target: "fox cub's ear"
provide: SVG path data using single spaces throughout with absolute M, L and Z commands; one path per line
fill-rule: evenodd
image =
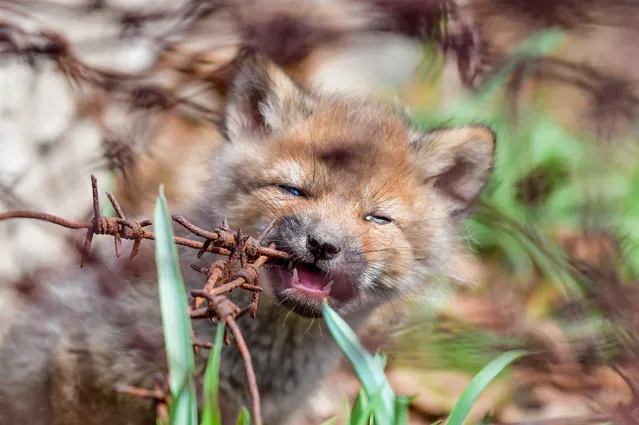
M 257 55 L 252 55 L 244 59 L 231 85 L 226 107 L 224 123 L 225 132 L 229 140 L 244 140 L 266 135 L 282 130 L 311 113 L 313 104 L 311 96 L 303 91 L 284 71 L 264 57 Z
M 444 197 L 448 202 L 452 214 L 457 214 L 467 210 L 479 196 L 493 168 L 496 137 L 490 128 L 483 126 L 465 126 L 467 127 L 437 129 L 423 133 L 414 133 L 412 142 L 416 155 L 416 163 L 419 167 L 425 183 L 433 185 Z

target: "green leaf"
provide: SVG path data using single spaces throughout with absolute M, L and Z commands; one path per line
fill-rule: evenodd
M 380 366 L 382 370 L 385 370 L 387 361 L 387 357 L 386 354 L 382 353 L 376 353 L 374 357 Z
M 351 364 L 369 399 L 378 393 L 381 399 L 381 407 L 375 410 L 375 419 L 378 424 L 394 424 L 395 396 L 380 364 L 374 357 L 370 355 L 360 343 L 356 335 L 346 322 L 324 301 L 322 307 L 324 317 L 330 332 L 338 345 Z
M 480 395 L 492 380 L 510 364 L 528 353 L 522 350 L 513 350 L 505 353 L 488 363 L 472 380 L 454 407 L 446 423 L 448 425 L 462 425 L 475 402 Z
M 408 425 L 408 418 L 409 406 L 412 401 L 415 397 L 414 396 L 410 397 L 401 395 L 403 396 L 396 396 L 395 413 L 395 425 Z
M 221 425 L 221 416 L 218 401 L 218 391 L 219 369 L 220 360 L 225 328 L 222 324 L 218 324 L 216 334 L 214 345 L 209 355 L 205 374 L 203 408 L 201 425 Z
M 243 407 L 237 419 L 237 425 L 250 425 L 251 420 L 251 416 L 248 410 L 244 407 Z
M 349 414 L 346 423 L 354 423 L 360 421 L 368 405 L 368 399 L 366 394 L 364 390 L 360 390 L 360 391 L 354 405 L 352 410 Z
M 513 53 L 518 54 L 519 53 L 540 56 L 544 56 L 550 53 L 558 47 L 565 38 L 566 32 L 558 27 L 537 32 L 527 39 L 514 49 Z
M 169 405 L 169 416 L 168 425 L 180 425 L 184 424 L 191 425 L 196 425 L 197 417 L 193 418 L 193 422 L 191 422 L 191 418 L 189 415 L 189 409 L 192 396 L 196 404 L 194 393 L 188 390 L 188 386 L 184 386 L 180 391 L 176 397 L 173 397 L 171 402 Z M 197 406 L 195 403 L 195 407 L 197 410 Z
M 349 424 L 351 423 L 351 411 L 348 399 L 345 399 L 343 409 L 344 407 L 344 424 L 348 425 Z
M 365 410 L 360 414 L 358 418 L 352 417 L 350 425 L 365 425 L 368 423 L 373 423 L 373 420 L 372 420 L 376 413 L 382 405 L 382 398 L 381 393 L 377 393 L 373 398 L 370 403 L 368 403 Z
M 323 422 L 321 425 L 333 425 L 337 423 L 338 418 L 336 417 L 332 417 Z
M 190 330 L 191 329 L 187 298 L 184 285 L 179 266 L 177 251 L 173 238 L 173 233 L 163 189 L 160 186 L 160 193 L 154 209 L 154 229 L 156 236 L 155 252 L 158 280 L 160 304 L 170 380 L 170 390 L 173 400 L 171 424 L 188 425 L 197 425 L 197 403 L 193 377 L 194 367 L 194 360 Z

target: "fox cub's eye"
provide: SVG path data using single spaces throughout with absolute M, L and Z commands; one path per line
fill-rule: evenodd
M 289 193 L 295 196 L 302 197 L 307 197 L 307 195 L 302 191 L 294 187 L 286 185 L 277 185 L 280 189 Z
M 364 217 L 365 220 L 368 221 L 374 222 L 376 224 L 383 225 L 391 223 L 393 219 L 387 216 L 379 215 L 373 215 L 369 214 Z

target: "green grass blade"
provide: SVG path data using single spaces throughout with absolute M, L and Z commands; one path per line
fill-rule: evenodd
M 337 422 L 338 418 L 336 417 L 332 417 L 323 422 L 321 425 L 335 425 Z
M 191 425 L 196 425 L 196 417 L 191 420 L 190 412 L 192 400 L 193 400 L 195 409 L 197 408 L 195 397 L 195 393 L 188 390 L 188 386 L 184 386 L 175 398 L 174 396 L 169 406 L 169 416 L 168 425 L 180 425 L 184 424 Z
M 348 399 L 346 398 L 344 401 L 344 407 L 343 405 L 344 413 L 344 424 L 347 425 L 351 423 L 351 411 Z
M 225 327 L 218 323 L 214 345 L 209 355 L 205 374 L 203 406 L 201 425 L 221 425 L 221 416 L 218 401 L 219 367 Z
M 170 381 L 170 391 L 174 401 L 173 406 L 174 413 L 171 424 L 188 425 L 197 425 L 197 403 L 193 377 L 194 367 L 194 359 L 190 331 L 190 318 L 188 312 L 188 304 L 183 280 L 181 275 L 176 247 L 173 238 L 173 232 L 162 186 L 154 210 L 154 229 L 156 236 L 155 252 L 159 291 L 160 305 L 168 364 Z
M 478 373 L 474 377 L 454 407 L 446 423 L 448 425 L 462 425 L 475 402 L 480 395 L 493 379 L 506 368 L 510 364 L 528 353 L 522 350 L 513 350 L 505 353 L 490 362 Z
M 353 416 L 351 421 L 351 425 L 365 425 L 373 422 L 373 418 L 382 405 L 382 399 L 381 394 L 377 394 L 367 405 L 365 410 L 361 413 L 357 419 Z
M 251 421 L 251 416 L 248 410 L 244 407 L 243 407 L 237 419 L 237 425 L 250 425 Z
M 381 400 L 381 406 L 375 412 L 376 422 L 380 424 L 394 424 L 395 396 L 387 380 L 379 361 L 369 354 L 359 341 L 356 335 L 346 322 L 324 301 L 322 306 L 323 314 L 330 332 L 338 345 L 351 364 L 369 399 L 379 393 Z
M 368 405 L 368 398 L 364 390 L 360 390 L 357 398 L 354 403 L 352 411 L 349 412 L 348 418 L 346 422 L 347 424 L 354 423 L 358 422 L 364 413 Z
M 396 396 L 395 413 L 395 425 L 408 425 L 408 418 L 409 406 L 412 401 L 414 397 L 405 396 Z
M 387 362 L 387 356 L 383 353 L 376 353 L 374 357 L 380 366 L 382 370 L 385 370 Z

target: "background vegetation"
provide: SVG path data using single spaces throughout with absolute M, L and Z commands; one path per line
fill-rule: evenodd
M 363 424 L 371 417 L 423 425 L 448 417 L 453 422 L 517 423 L 552 419 L 550 423 L 637 423 L 631 413 L 638 400 L 628 384 L 637 380 L 639 237 L 639 164 L 636 145 L 638 4 L 634 1 L 573 1 L 475 0 L 459 3 L 425 0 L 336 1 L 327 6 L 268 1 L 252 9 L 248 3 L 185 1 L 185 21 L 176 22 L 164 3 L 0 1 L 3 95 L 0 122 L 0 199 L 3 209 L 34 208 L 77 219 L 88 214 L 91 203 L 86 193 L 86 175 L 97 170 L 133 215 L 149 216 L 161 181 L 172 208 L 197 195 L 196 184 L 205 177 L 200 168 L 176 171 L 172 164 L 205 157 L 219 113 L 219 92 L 235 52 L 228 44 L 261 52 L 291 71 L 316 69 L 311 82 L 399 100 L 411 106 L 410 115 L 418 126 L 488 122 L 498 132 L 498 156 L 494 175 L 466 229 L 465 247 L 448 276 L 420 300 L 387 308 L 359 338 L 368 351 L 388 356 L 369 357 L 336 318 L 331 322 L 350 361 L 328 378 L 329 391 L 319 389 L 309 423 L 317 424 L 338 414 L 346 423 Z M 45 267 L 69 265 L 60 253 L 68 251 L 67 233 L 24 223 L 2 227 L 0 307 L 16 304 L 8 290 L 38 276 Z M 159 283 L 164 319 L 174 324 L 165 335 L 171 362 L 172 417 L 194 422 L 191 349 L 186 349 L 187 329 L 179 274 L 172 261 L 162 261 Z M 501 369 L 522 350 L 529 352 L 475 400 L 477 380 Z M 207 369 L 205 391 L 213 401 L 216 390 L 217 343 Z M 208 404 L 199 420 L 206 424 L 219 423 L 216 407 Z M 128 81 L 144 84 L 171 81 L 163 91 L 144 91 Z M 43 28 L 66 35 L 70 46 L 55 44 Z M 169 243 L 158 241 L 156 254 L 168 259 L 174 254 Z M 160 200 L 155 223 L 162 222 L 166 208 Z M 238 22 L 223 14 L 238 6 Z M 37 253 L 29 242 L 39 239 Z M 96 69 L 76 66 L 87 61 Z

